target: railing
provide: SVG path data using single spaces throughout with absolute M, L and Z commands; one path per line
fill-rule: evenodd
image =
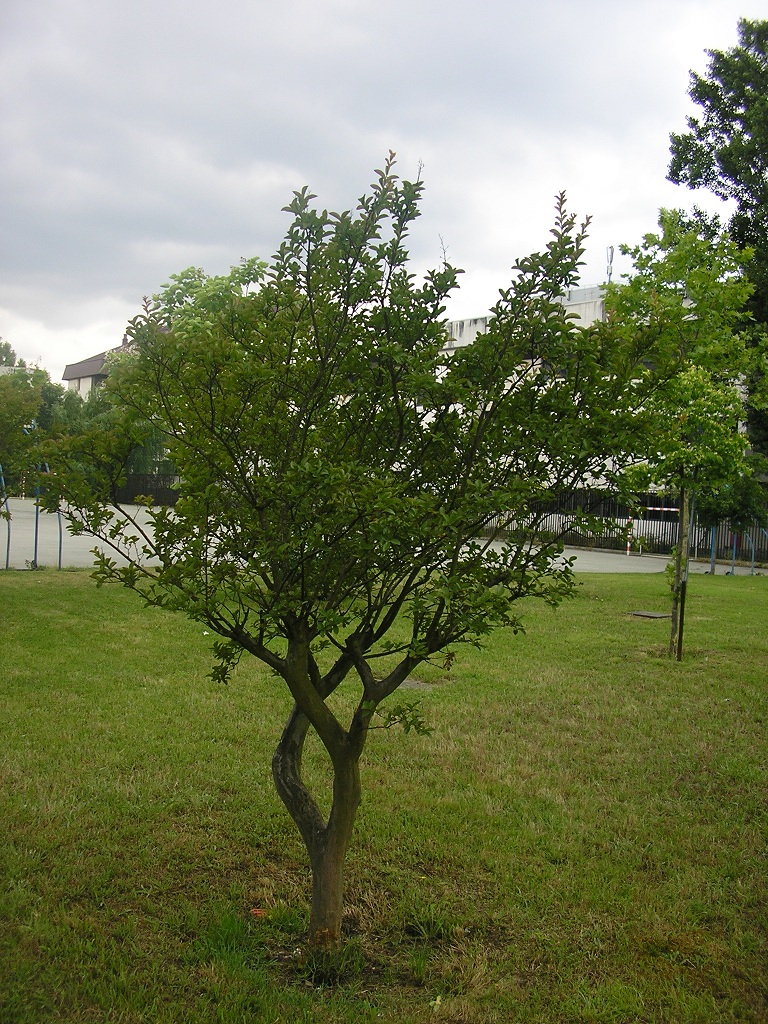
M 557 535 L 566 546 L 620 550 L 629 553 L 670 554 L 677 543 L 679 530 L 679 501 L 671 496 L 652 493 L 638 496 L 638 507 L 632 508 L 614 495 L 602 492 L 577 491 L 563 496 L 559 501 L 540 506 L 535 512 L 542 517 L 542 527 Z M 768 532 L 757 522 L 734 528 L 726 521 L 714 528 L 694 518 L 690 539 L 692 557 L 751 564 L 768 564 Z M 585 526 L 568 529 L 568 521 L 575 511 L 609 520 L 611 524 L 599 529 Z
M 567 546 L 625 551 L 629 554 L 670 554 L 677 541 L 679 513 L 673 500 L 656 495 L 643 497 L 649 501 L 643 509 L 631 510 L 609 495 L 568 495 L 559 508 L 541 507 L 542 527 L 558 535 Z M 3 498 L 0 511 L 10 514 L 10 518 L 0 517 L 0 568 L 19 568 L 89 566 L 93 563 L 94 538 L 86 536 L 73 536 L 68 532 L 61 516 L 44 512 L 33 498 Z M 714 529 L 695 521 L 691 534 L 691 550 L 694 557 L 735 564 L 768 565 L 768 530 L 755 523 L 744 529 L 733 530 L 727 522 Z M 586 528 L 564 529 L 575 510 L 612 518 L 614 524 L 602 531 Z M 151 494 L 160 504 L 163 493 L 157 486 L 157 480 L 135 479 L 121 500 L 128 504 L 139 494 Z M 515 527 L 508 520 L 503 526 L 511 532 Z M 168 490 L 175 500 L 176 494 L 169 480 Z

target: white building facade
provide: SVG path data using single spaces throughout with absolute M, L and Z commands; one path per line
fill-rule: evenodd
M 604 288 L 599 286 L 569 290 L 560 300 L 569 312 L 579 321 L 586 324 L 605 320 Z M 490 316 L 455 321 L 449 322 L 449 340 L 445 347 L 447 351 L 471 344 L 478 335 L 486 331 Z

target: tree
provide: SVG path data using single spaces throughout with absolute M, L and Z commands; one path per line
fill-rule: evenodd
M 735 531 L 746 529 L 756 522 L 763 527 L 768 521 L 768 510 L 766 502 L 766 485 L 756 473 L 739 477 L 735 482 L 722 482 L 714 486 L 704 486 L 697 491 L 696 509 L 698 520 L 705 525 L 714 527 L 723 522 L 728 522 Z
M 748 272 L 755 286 L 750 303 L 757 324 L 768 325 L 768 21 L 750 21 L 743 19 L 738 22 L 738 45 L 726 51 L 708 50 L 710 62 L 706 77 L 691 71 L 690 96 L 702 111 L 701 118 L 687 117 L 689 132 L 671 135 L 671 159 L 668 176 L 671 181 L 693 188 L 706 187 L 722 200 L 735 200 L 736 210 L 729 223 L 732 236 L 739 245 L 755 250 Z M 748 409 L 749 430 L 755 447 L 768 455 L 768 419 L 765 401 L 766 346 L 764 329 L 756 339 L 756 358 L 749 379 L 752 400 Z
M 683 369 L 663 383 L 649 399 L 647 410 L 654 420 L 654 446 L 645 462 L 629 471 L 639 491 L 653 485 L 677 491 L 681 499 L 680 534 L 676 552 L 669 652 L 681 656 L 682 621 L 687 573 L 690 504 L 693 491 L 709 493 L 746 486 L 759 469 L 759 461 L 747 453 L 747 438 L 740 428 L 746 414 L 741 386 L 752 359 L 742 327 L 748 315 L 745 308 L 753 287 L 744 274 L 744 256 L 727 234 L 714 232 L 712 223 L 676 210 L 660 210 L 659 233 L 648 233 L 637 247 L 622 246 L 623 253 L 632 257 L 633 271 L 622 284 L 609 285 L 606 297 L 607 317 L 615 329 L 630 335 L 657 334 L 666 349 L 677 352 Z
M 31 432 L 43 400 L 43 387 L 48 378 L 44 370 L 19 368 L 9 373 L 0 374 L 0 461 L 7 488 L 16 487 L 25 472 L 33 468 L 34 460 L 32 453 L 33 443 Z
M 652 468 L 653 478 L 667 488 L 676 489 L 680 497 L 680 532 L 675 554 L 672 593 L 672 618 L 668 653 L 682 659 L 683 620 L 687 583 L 690 545 L 689 534 L 693 512 L 700 492 L 709 493 L 727 487 L 743 487 L 745 481 L 752 480 L 752 466 L 747 451 L 747 437 L 739 430 L 744 414 L 743 401 L 736 384 L 718 381 L 704 367 L 692 366 L 671 381 L 654 405 L 663 433 L 657 458 Z
M 25 364 L 23 360 L 17 362 L 17 356 L 15 351 L 9 342 L 0 338 L 0 366 L 7 367 L 13 367 L 18 365 L 24 368 Z
M 51 381 L 47 371 L 37 366 L 29 366 L 19 358 L 9 342 L 0 340 L 0 366 L 13 371 L 0 373 L 0 462 L 6 482 L 16 487 L 26 471 L 33 468 L 36 460 L 34 452 L 39 431 L 47 432 L 51 429 L 67 396 L 65 389 Z
M 101 387 L 92 388 L 86 397 L 82 398 L 77 391 L 62 388 L 57 385 L 50 385 L 57 390 L 52 393 L 50 402 L 47 407 L 45 417 L 41 417 L 41 424 L 47 432 L 55 436 L 84 433 L 98 423 L 107 426 L 111 420 L 111 406 L 108 398 Z
M 461 644 L 479 644 L 496 627 L 521 631 L 519 600 L 532 597 L 556 604 L 570 593 L 574 582 L 559 537 L 588 518 L 588 509 L 564 513 L 554 530 L 549 513 L 561 497 L 592 484 L 614 482 L 626 466 L 648 455 L 653 423 L 646 407 L 682 363 L 666 333 L 576 326 L 558 300 L 577 280 L 585 234 L 559 197 L 550 241 L 543 251 L 516 262 L 512 284 L 501 292 L 484 336 L 447 355 L 443 300 L 456 283 L 456 270 L 446 264 L 418 281 L 410 269 L 406 235 L 418 212 L 423 183 L 398 180 L 391 157 L 355 210 L 337 214 L 316 209 L 307 188 L 294 194 L 286 238 L 269 265 L 251 259 L 221 278 L 190 270 L 176 277 L 130 326 L 133 352 L 119 362 L 105 386 L 114 403 L 112 427 L 58 442 L 51 507 L 60 499 L 72 525 L 128 559 L 124 567 L 108 553 L 98 556 L 96 578 L 125 584 L 156 606 L 183 612 L 216 633 L 214 678 L 225 682 L 246 653 L 264 662 L 291 694 L 294 705 L 272 758 L 274 783 L 306 846 L 313 874 L 309 943 L 332 948 L 340 941 L 344 863 L 361 795 L 359 763 L 371 727 L 397 723 L 424 729 L 418 709 L 394 694 L 423 662 L 448 659 Z M 119 508 L 113 501 L 132 451 L 152 432 L 159 432 L 181 478 L 176 507 Z M 333 769 L 331 811 L 324 817 L 301 768 L 309 728 L 318 734 Z

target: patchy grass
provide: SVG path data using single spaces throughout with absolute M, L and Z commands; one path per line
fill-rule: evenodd
M 86 573 L 0 573 L 0 652 L 0 1020 L 5 1024 L 52 1022 L 178 1023 L 435 1021 L 558 1024 L 761 1022 L 768 1019 L 767 836 L 768 578 L 695 577 L 690 583 L 683 664 L 665 658 L 669 621 L 633 618 L 631 610 L 666 610 L 669 595 L 662 576 L 585 576 L 575 599 L 556 612 L 530 605 L 526 636 L 496 635 L 484 652 L 460 651 L 452 672 L 427 667 L 420 673 L 422 708 L 435 732 L 430 738 L 378 730 L 372 734 L 363 771 L 364 801 L 348 866 L 347 945 L 337 958 L 306 957 L 299 948 L 307 917 L 308 874 L 303 847 L 271 787 L 270 755 L 289 705 L 279 681 L 255 664 L 243 664 L 226 689 L 208 680 L 210 639 L 197 624 L 143 606 L 127 591 L 95 588 Z M 307 766 L 321 777 L 326 768 L 313 748 Z

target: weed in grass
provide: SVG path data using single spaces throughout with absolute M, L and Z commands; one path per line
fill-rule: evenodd
M 350 938 L 337 950 L 305 950 L 297 959 L 298 977 L 318 988 L 358 985 L 368 970 L 368 966 L 362 945 L 358 938 Z
M 452 935 L 456 926 L 456 921 L 451 911 L 445 906 L 429 900 L 423 901 L 414 895 L 401 909 L 403 923 L 402 927 L 404 935 L 424 941 L 437 942 L 448 940 Z
M 296 943 L 300 942 L 307 929 L 308 919 L 308 914 L 306 906 L 285 903 L 281 900 L 268 911 L 268 920 L 271 927 Z
M 408 958 L 408 966 L 414 982 L 417 986 L 423 986 L 425 983 L 430 962 L 432 958 L 432 950 L 431 946 L 425 943 L 419 943 L 410 950 Z
M 249 948 L 252 944 L 248 923 L 243 916 L 237 914 L 225 906 L 219 910 L 195 944 L 195 955 L 202 961 L 213 959 L 226 962 L 231 965 L 243 966 L 247 962 Z

